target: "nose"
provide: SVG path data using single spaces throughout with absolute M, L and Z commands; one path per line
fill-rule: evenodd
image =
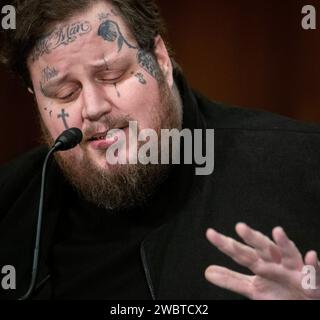
M 105 87 L 93 84 L 88 84 L 85 86 L 83 86 L 83 100 L 82 115 L 83 119 L 86 119 L 91 121 L 95 121 L 99 120 L 103 116 L 111 112 L 113 107 L 111 99 L 109 98 Z

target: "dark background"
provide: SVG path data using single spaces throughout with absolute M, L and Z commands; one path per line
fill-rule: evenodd
M 301 26 L 301 10 L 304 5 L 313 4 L 317 10 L 317 17 L 320 23 L 320 0 L 223 0 L 157 0 L 168 25 L 168 37 L 178 62 L 182 66 L 191 85 L 212 99 L 233 105 L 266 110 L 309 122 L 320 123 L 320 80 L 320 24 L 316 30 L 303 30 Z M 39 139 L 39 132 L 33 99 L 19 81 L 11 76 L 0 65 L 0 101 L 1 109 L 0 120 L 0 165 L 36 145 Z

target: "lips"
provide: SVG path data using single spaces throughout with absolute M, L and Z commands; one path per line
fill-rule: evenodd
M 98 150 L 105 150 L 117 141 L 118 141 L 119 137 L 117 133 L 117 131 L 113 134 L 108 133 L 112 130 L 120 131 L 124 130 L 128 127 L 126 126 L 125 126 L 121 128 L 112 128 L 106 131 L 97 133 L 92 136 L 87 140 L 92 148 Z
M 107 134 L 108 131 L 104 131 L 106 132 L 98 133 L 94 135 L 90 138 L 89 137 L 88 141 L 92 141 L 103 140 L 106 138 Z
M 91 136 L 87 141 L 91 141 L 104 140 L 108 135 L 109 131 L 114 130 L 123 130 L 129 126 L 126 125 L 121 127 L 116 127 L 108 129 L 108 130 L 101 132 L 99 132 Z

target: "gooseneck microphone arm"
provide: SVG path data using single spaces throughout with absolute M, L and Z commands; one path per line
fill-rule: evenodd
M 30 284 L 27 291 L 24 295 L 19 298 L 19 300 L 25 300 L 29 298 L 33 291 L 35 286 L 38 271 L 39 259 L 39 254 L 41 234 L 41 230 L 43 213 L 44 197 L 45 193 L 46 177 L 48 163 L 51 157 L 55 152 L 68 150 L 73 148 L 81 142 L 82 138 L 82 133 L 80 129 L 76 128 L 72 128 L 63 132 L 56 140 L 52 148 L 50 149 L 45 158 L 42 169 L 41 185 L 39 205 L 38 212 L 35 243 L 32 268 L 31 279 Z
M 42 171 L 41 184 L 40 197 L 38 213 L 36 232 L 36 237 L 34 250 L 33 257 L 33 263 L 32 268 L 31 281 L 27 292 L 23 296 L 18 299 L 20 300 L 26 300 L 31 294 L 35 286 L 38 268 L 39 253 L 40 241 L 41 231 L 42 219 L 43 207 L 45 188 L 46 177 L 47 165 L 49 160 L 52 155 L 57 149 L 54 147 L 52 147 L 46 156 L 43 166 Z

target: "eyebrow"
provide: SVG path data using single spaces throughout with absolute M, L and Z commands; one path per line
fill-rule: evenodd
M 120 58 L 107 59 L 104 56 L 102 60 L 99 60 L 99 62 L 88 66 L 94 69 L 100 69 L 104 67 L 107 67 L 107 71 L 109 68 L 109 66 L 111 66 L 120 60 Z
M 40 81 L 40 88 L 43 95 L 47 97 L 51 97 L 53 95 L 48 92 L 51 88 L 59 86 L 62 83 L 70 76 L 67 74 L 64 75 L 59 77 L 59 76 L 56 77 L 49 80 L 44 84 Z M 110 66 L 111 66 L 118 62 L 121 58 L 108 59 L 104 58 L 98 62 L 88 66 L 88 68 L 91 68 L 96 70 L 100 70 L 106 67 L 108 71 L 109 67 Z
M 60 77 L 56 77 L 52 79 L 48 80 L 44 85 L 40 80 L 40 87 L 41 91 L 46 97 L 50 97 L 51 96 L 49 92 L 48 94 L 48 90 L 53 87 L 57 87 L 57 86 L 65 81 L 68 77 L 68 75 L 66 74 Z

